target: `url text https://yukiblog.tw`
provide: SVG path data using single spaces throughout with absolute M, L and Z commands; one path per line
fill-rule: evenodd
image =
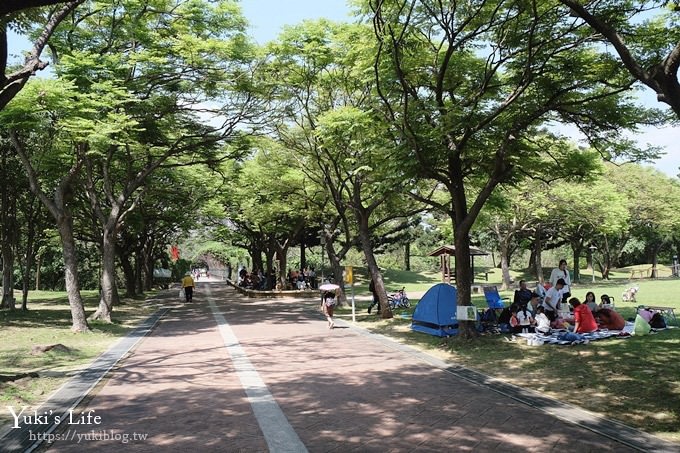
M 134 432 L 130 433 L 124 432 L 116 432 L 112 430 L 92 430 L 80 432 L 75 429 L 70 429 L 61 433 L 46 433 L 29 431 L 29 439 L 32 441 L 43 441 L 48 443 L 52 443 L 58 441 L 76 442 L 80 444 L 84 442 L 107 441 L 112 441 L 126 444 L 130 442 L 137 442 L 144 441 L 148 438 L 148 433 L 142 433 Z

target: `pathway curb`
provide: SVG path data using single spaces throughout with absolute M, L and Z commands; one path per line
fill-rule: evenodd
M 67 420 L 69 415 L 119 361 L 126 354 L 138 344 L 145 336 L 149 334 L 161 318 L 168 312 L 171 308 L 161 308 L 150 316 L 131 332 L 99 356 L 86 368 L 63 385 L 45 402 L 35 411 L 39 415 L 45 415 L 44 419 L 47 423 L 23 424 L 18 428 L 8 427 L 0 433 L 1 452 L 31 452 L 38 448 Z M 62 423 L 55 423 L 56 416 L 60 419 Z

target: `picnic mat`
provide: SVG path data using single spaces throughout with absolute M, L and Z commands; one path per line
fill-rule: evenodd
M 559 338 L 568 331 L 564 329 L 553 329 L 550 335 L 545 335 L 537 333 L 521 333 L 514 335 L 526 339 L 528 344 L 539 345 L 541 341 L 544 344 L 571 345 L 615 337 L 622 338 L 627 338 L 632 335 L 635 323 L 627 322 L 623 330 L 600 330 L 589 333 L 580 334 L 585 340 L 570 341 Z

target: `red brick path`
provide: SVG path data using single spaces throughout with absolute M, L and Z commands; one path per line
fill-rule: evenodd
M 81 434 L 140 434 L 148 435 L 147 440 L 87 440 L 57 441 L 49 451 L 148 451 L 181 452 L 192 451 L 253 452 L 269 450 L 235 371 L 206 300 L 212 297 L 289 422 L 310 452 L 388 452 L 497 451 L 501 452 L 594 451 L 633 451 L 625 446 L 587 430 L 555 419 L 543 412 L 467 382 L 423 362 L 385 342 L 345 327 L 328 330 L 324 318 L 310 310 L 312 302 L 247 299 L 217 283 L 210 289 L 199 286 L 192 305 L 176 306 L 130 356 L 122 361 L 84 410 L 95 410 L 102 418 L 102 425 L 70 428 Z

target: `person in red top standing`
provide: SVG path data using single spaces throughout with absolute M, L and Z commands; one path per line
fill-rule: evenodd
M 587 333 L 596 331 L 598 328 L 597 324 L 592 313 L 587 305 L 583 305 L 578 298 L 574 297 L 569 300 L 570 305 L 574 308 L 574 316 L 575 322 L 574 333 Z

